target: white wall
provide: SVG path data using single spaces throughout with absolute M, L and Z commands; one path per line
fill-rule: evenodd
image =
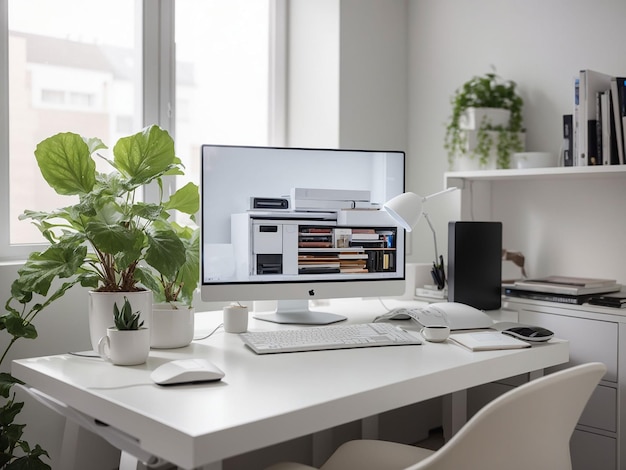
M 408 102 L 407 69 L 407 0 L 314 0 L 291 0 L 289 4 L 288 113 L 287 140 L 288 146 L 335 147 L 356 149 L 407 150 L 407 106 Z
M 429 194 L 442 188 L 442 176 L 447 167 L 447 156 L 443 147 L 445 125 L 451 110 L 449 101 L 455 90 L 473 76 L 491 71 L 492 64 L 502 77 L 516 81 L 524 101 L 524 121 L 527 131 L 526 144 L 527 150 L 558 152 L 562 135 L 561 124 L 562 115 L 572 112 L 573 78 L 580 69 L 592 69 L 615 75 L 626 74 L 626 55 L 621 52 L 626 41 L 626 2 L 621 0 L 409 0 L 409 76 L 410 96 L 409 119 L 409 188 L 421 194 Z M 445 254 L 447 221 L 455 217 L 454 196 L 448 201 L 433 201 L 429 206 L 435 226 L 443 234 L 438 238 Z M 432 255 L 432 244 L 418 245 L 413 247 L 417 261 L 428 261 Z M 422 234 L 427 234 L 427 228 L 422 223 L 413 238 L 423 242 Z

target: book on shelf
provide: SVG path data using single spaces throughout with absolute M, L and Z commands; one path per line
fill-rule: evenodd
M 573 131 L 572 127 L 573 121 L 573 114 L 567 114 L 563 116 L 563 165 L 567 167 L 568 166 L 574 166 L 573 150 L 574 152 L 573 143 Z
M 610 75 L 592 70 L 585 69 L 580 71 L 579 76 L 579 92 L 578 111 L 577 115 L 578 119 L 578 145 L 577 166 L 584 166 L 598 164 L 597 126 L 598 122 L 597 111 L 597 94 L 603 92 L 611 87 L 611 77 Z
M 522 290 L 558 294 L 581 295 L 611 292 L 620 290 L 621 286 L 615 280 L 609 279 L 586 278 L 562 276 L 549 276 L 547 277 L 521 280 L 515 281 L 511 287 Z
M 535 291 L 522 289 L 511 286 L 503 286 L 503 295 L 509 297 L 521 298 L 525 299 L 541 301 L 580 305 L 586 302 L 593 294 L 578 295 L 574 294 L 564 294 Z
M 615 308 L 626 308 L 626 291 L 622 290 L 622 291 L 612 293 L 608 293 L 600 295 L 593 295 L 588 299 L 588 303 L 594 305 L 610 307 Z
M 618 141 L 617 137 L 612 98 L 612 91 L 609 89 L 603 93 L 603 103 L 601 111 L 603 148 L 603 161 L 604 165 L 612 165 L 621 164 L 618 146 Z
M 589 287 L 612 286 L 616 284 L 616 280 L 612 279 L 579 277 L 556 275 L 551 275 L 543 277 L 534 278 L 516 281 L 518 282 L 539 283 L 547 283 L 579 287 Z
M 458 333 L 454 333 L 449 336 L 450 340 L 455 343 L 472 351 L 479 351 L 528 348 L 532 346 L 529 343 L 505 334 L 499 331 L 488 330 L 484 331 L 477 331 Z
M 343 252 L 338 254 L 338 258 L 342 260 L 360 260 L 367 259 L 368 255 L 363 251 L 359 252 Z
M 579 77 L 575 77 L 573 85 L 574 90 L 573 101 L 574 102 L 572 118 L 572 146 L 573 150 L 572 154 L 573 166 L 578 166 L 578 155 L 579 147 L 578 143 L 579 139 L 579 118 L 580 96 L 580 81 Z
M 363 233 L 353 231 L 352 235 L 352 239 L 353 241 L 360 240 L 379 240 L 381 236 L 377 233 L 367 233 L 363 232 Z
M 611 77 L 610 84 L 612 107 L 617 148 L 618 149 L 619 163 L 622 164 L 626 163 L 626 81 L 626 77 Z
M 303 248 L 331 248 L 332 246 L 332 242 L 328 241 L 306 241 L 300 240 L 298 243 L 298 247 Z

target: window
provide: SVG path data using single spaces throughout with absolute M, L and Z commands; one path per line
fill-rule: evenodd
M 43 242 L 43 238 L 32 224 L 18 220 L 18 216 L 26 209 L 52 209 L 68 203 L 66 197 L 56 195 L 41 178 L 33 153 L 37 143 L 47 137 L 59 132 L 71 131 L 90 137 L 100 137 L 107 144 L 112 144 L 119 136 L 117 129 L 118 117 L 131 115 L 134 129 L 141 129 L 141 120 L 136 103 L 139 98 L 136 92 L 141 81 L 141 72 L 128 58 L 140 53 L 141 45 L 136 43 L 136 31 L 141 23 L 137 17 L 135 3 L 127 0 L 109 0 L 101 2 L 86 2 L 79 0 L 8 0 L 8 69 L 9 187 L 9 243 L 15 245 Z
M 0 89 L 0 170 L 6 190 L 0 204 L 0 216 L 4 222 L 0 234 L 0 258 L 19 259 L 32 250 L 32 245 L 44 242 L 37 229 L 28 222 L 19 221 L 18 216 L 26 209 L 50 210 L 68 202 L 66 197 L 56 195 L 41 178 L 33 153 L 38 142 L 54 133 L 69 131 L 101 139 L 111 147 L 119 137 L 138 131 L 146 124 L 157 123 L 170 130 L 175 138 L 178 154 L 187 167 L 186 179 L 199 182 L 199 146 L 204 143 L 268 144 L 271 107 L 270 70 L 273 66 L 270 48 L 273 38 L 275 6 L 285 0 L 153 0 L 143 12 L 141 6 L 145 1 L 114 0 L 85 2 L 81 0 L 8 0 L 0 4 L 0 27 L 8 27 L 8 43 L 0 36 L 0 73 L 8 77 L 6 88 Z M 168 60 L 175 60 L 175 70 L 167 70 Z M 176 32 L 167 31 L 168 19 Z M 167 53 L 176 49 L 176 57 Z
M 271 0 L 175 0 L 176 79 L 176 141 L 177 153 L 187 168 L 185 178 L 199 183 L 200 145 L 208 144 L 268 145 L 269 115 L 270 26 Z

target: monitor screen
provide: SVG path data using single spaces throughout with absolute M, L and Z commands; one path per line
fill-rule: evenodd
M 370 297 L 396 295 L 404 293 L 405 259 L 405 233 L 382 208 L 383 203 L 404 191 L 404 153 L 399 151 L 345 150 L 212 145 L 203 145 L 201 151 L 201 233 L 201 293 L 203 301 L 241 301 L 278 300 L 278 311 L 262 319 L 288 323 L 327 323 L 338 320 L 331 316 L 325 321 L 308 310 L 308 300 L 353 297 Z

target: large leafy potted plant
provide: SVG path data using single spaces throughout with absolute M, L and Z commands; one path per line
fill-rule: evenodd
M 173 141 L 168 132 L 156 126 L 150 126 L 135 134 L 119 139 L 113 148 L 113 158 L 106 158 L 98 152 L 107 148 L 99 138 L 85 138 L 73 133 L 61 133 L 48 138 L 38 144 L 35 154 L 42 176 L 59 195 L 78 196 L 77 202 L 50 212 L 27 211 L 19 218 L 32 220 L 50 244 L 40 252 L 31 253 L 12 286 L 12 297 L 6 305 L 12 310 L 15 302 L 25 304 L 36 295 L 46 300 L 58 295 L 59 291 L 48 294 L 53 281 L 60 279 L 67 288 L 79 284 L 90 289 L 90 330 L 92 346 L 97 350 L 97 343 L 112 323 L 112 314 L 114 302 L 123 302 L 123 297 L 138 293 L 144 299 L 133 299 L 132 304 L 143 313 L 148 327 L 151 319 L 152 292 L 159 289 L 158 275 L 173 278 L 186 260 L 186 247 L 172 220 L 172 213 L 176 211 L 192 216 L 198 209 L 199 194 L 197 185 L 188 183 L 168 198 L 164 196 L 162 177 L 183 174 L 183 166 L 175 154 Z M 140 200 L 142 189 L 150 183 L 159 187 L 159 202 L 144 202 Z M 109 173 L 96 171 L 96 157 L 106 161 L 114 170 Z
M 475 76 L 456 90 L 451 100 L 452 114 L 447 124 L 444 145 L 448 153 L 448 162 L 452 169 L 457 158 L 475 159 L 481 168 L 488 167 L 490 158 L 494 159 L 492 166 L 500 168 L 509 168 L 512 153 L 523 151 L 523 120 L 522 115 L 523 101 L 517 90 L 516 82 L 506 81 L 493 72 L 480 76 Z

